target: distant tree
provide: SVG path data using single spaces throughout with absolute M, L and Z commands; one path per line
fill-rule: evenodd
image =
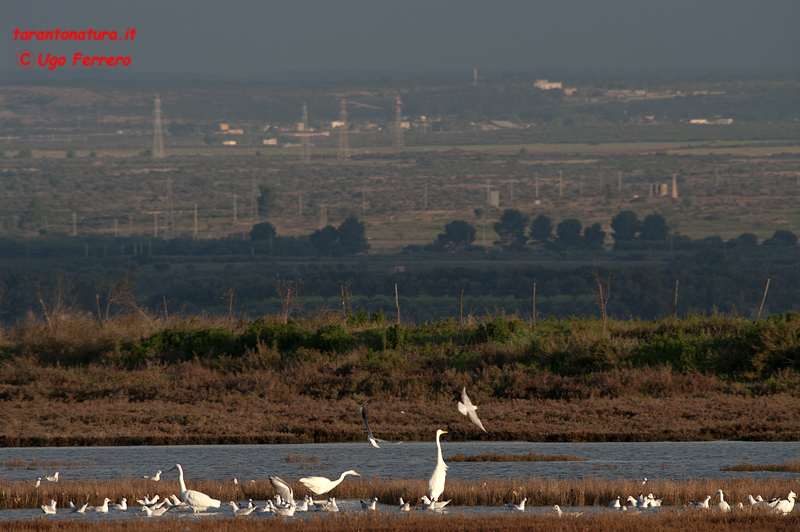
M 747 247 L 754 247 L 758 245 L 758 238 L 756 234 L 746 232 L 741 234 L 737 238 L 729 240 L 728 244 L 732 246 Z
M 20 150 L 17 155 L 16 158 L 23 159 L 28 159 L 33 158 L 33 154 L 31 150 L 27 148 L 23 148 L 25 149 Z
M 366 237 L 365 230 L 365 224 L 361 222 L 354 216 L 350 216 L 339 226 L 338 231 L 339 241 L 345 254 L 356 254 L 368 250 L 370 246 Z
M 580 220 L 573 218 L 562 220 L 556 227 L 557 243 L 565 247 L 575 247 L 580 243 L 582 226 Z
M 274 227 L 271 223 L 267 222 L 262 222 L 254 225 L 250 233 L 251 240 L 257 241 L 274 239 L 276 236 L 276 231 Z
M 476 235 L 476 228 L 467 222 L 460 220 L 454 220 L 445 225 L 444 233 L 440 233 L 437 237 L 437 243 L 449 248 L 461 248 L 474 242 Z
M 341 246 L 338 240 L 338 230 L 334 227 L 329 225 L 321 229 L 317 230 L 308 237 L 311 244 L 317 251 L 321 255 L 327 255 L 329 256 L 341 254 Z
M 66 153 L 65 157 L 68 158 L 75 158 L 76 155 L 74 151 L 72 150 L 68 150 Z
M 600 223 L 595 223 L 584 228 L 583 233 L 584 242 L 587 247 L 598 247 L 603 245 L 606 237 L 606 232 L 602 230 Z
M 258 211 L 260 215 L 268 213 L 269 209 L 275 205 L 276 201 L 276 195 L 274 191 L 268 187 L 261 185 L 259 188 L 259 196 L 257 199 Z
M 669 234 L 669 228 L 664 217 L 659 214 L 648 214 L 641 223 L 641 230 L 639 238 L 643 240 L 661 241 L 666 240 Z
M 792 232 L 788 230 L 779 230 L 775 232 L 771 238 L 765 240 L 762 245 L 769 246 L 797 246 L 798 237 Z
M 611 228 L 614 230 L 613 237 L 616 241 L 624 241 L 633 240 L 636 234 L 639 230 L 639 222 L 635 213 L 629 210 L 625 210 L 614 216 L 611 221 Z
M 525 233 L 526 227 L 528 223 L 528 216 L 523 215 L 519 210 L 513 209 L 508 209 L 503 212 L 499 221 L 494 224 L 494 229 L 500 237 L 500 240 L 503 245 L 520 244 L 524 244 L 526 240 Z
M 530 236 L 533 241 L 544 242 L 551 240 L 553 237 L 553 222 L 547 215 L 540 214 L 532 222 L 530 230 Z

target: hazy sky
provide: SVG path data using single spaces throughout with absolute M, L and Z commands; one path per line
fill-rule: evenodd
M 73 54 L 130 56 L 131 66 L 116 69 L 130 76 L 146 78 L 153 73 L 190 73 L 241 78 L 265 75 L 267 79 L 286 72 L 374 73 L 404 73 L 410 75 L 440 73 L 472 75 L 473 67 L 481 74 L 525 71 L 535 74 L 705 74 L 800 73 L 800 0 L 425 0 L 212 0 L 47 0 L 5 0 L 0 6 L 1 72 L 15 72 L 15 79 L 33 72 L 38 77 L 54 73 L 97 72 L 96 68 L 71 67 Z M 138 31 L 134 41 L 70 42 L 14 41 L 14 30 L 116 30 L 121 34 L 131 26 Z M 67 57 L 67 65 L 51 72 L 39 66 L 24 72 L 16 64 L 21 50 Z

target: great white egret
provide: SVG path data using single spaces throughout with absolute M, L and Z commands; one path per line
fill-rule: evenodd
M 270 476 L 269 479 L 277 493 L 287 504 L 294 504 L 293 490 L 289 484 L 284 481 L 279 477 L 275 476 Z
M 720 501 L 718 505 L 717 504 L 717 509 L 722 512 L 729 512 L 732 510 L 731 509 L 728 503 L 724 500 L 724 496 L 722 491 L 720 488 L 716 493 L 719 498 Z
M 311 477 L 301 478 L 300 481 L 304 486 L 316 494 L 321 495 L 330 491 L 340 484 L 347 475 L 351 475 L 362 476 L 354 470 L 349 470 L 342 473 L 340 477 L 336 480 L 332 480 L 324 477 Z
M 466 392 L 465 386 L 462 390 L 462 400 L 458 404 L 459 411 L 464 415 L 469 417 L 475 425 L 485 432 L 487 432 L 478 416 L 476 412 L 477 406 L 473 405 Z
M 390 443 L 397 444 L 403 442 L 393 442 L 386 440 L 374 437 L 374 436 L 367 420 L 365 408 L 362 406 L 360 410 L 362 420 L 368 432 L 367 439 L 370 445 L 370 447 L 379 448 L 378 442 L 383 443 Z
M 177 464 L 169 470 L 171 471 L 177 468 L 179 472 L 179 479 L 181 498 L 195 513 L 206 510 L 210 507 L 219 508 L 221 503 L 220 501 L 212 498 L 204 493 L 194 490 L 188 490 L 185 483 L 183 470 L 180 464 Z
M 770 510 L 770 512 L 785 515 L 791 513 L 794 507 L 795 503 L 796 494 L 791 490 L 786 499 L 782 499 L 777 502 Z
M 440 440 L 440 436 L 443 434 L 447 434 L 449 432 L 439 429 L 436 432 L 437 458 L 437 464 L 429 480 L 429 498 L 435 502 L 442 494 L 444 490 L 446 473 L 448 467 L 445 463 L 442 454 Z

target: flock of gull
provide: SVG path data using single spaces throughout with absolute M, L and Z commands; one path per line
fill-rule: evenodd
M 245 506 L 232 501 L 228 503 L 234 516 L 246 516 L 254 513 L 275 515 L 287 517 L 299 512 L 317 511 L 339 512 L 335 497 L 317 501 L 307 494 L 301 502 L 296 501 L 291 485 L 279 477 L 270 475 L 269 479 L 276 493 L 273 500 L 269 499 L 263 507 L 256 506 L 251 499 Z M 185 482 L 183 468 L 179 463 L 168 471 L 177 470 L 179 475 L 180 499 L 174 494 L 160 502 L 158 494 L 152 499 L 145 497 L 136 501 L 148 517 L 160 516 L 170 511 L 177 512 L 182 511 L 198 513 L 223 507 L 221 501 L 199 491 L 188 489 Z M 451 500 L 439 500 L 444 492 L 447 466 L 443 458 L 440 437 L 448 431 L 437 429 L 435 437 L 437 452 L 436 464 L 428 482 L 428 493 L 419 498 L 421 510 L 442 512 Z M 748 495 L 747 504 L 740 502 L 735 506 L 739 509 L 760 508 L 773 513 L 785 515 L 793 511 L 796 494 L 791 490 L 786 499 L 777 498 L 769 500 Z M 609 507 L 619 511 L 639 513 L 646 509 L 660 507 L 662 500 L 654 497 L 652 493 L 644 496 L 641 492 L 638 497 L 628 496 L 624 506 L 619 495 L 609 503 Z M 333 490 L 349 475 L 361 476 L 355 470 L 346 470 L 337 479 L 315 476 L 302 478 L 298 481 L 316 496 L 324 496 Z M 95 512 L 107 513 L 112 510 L 128 510 L 127 499 L 123 498 L 119 504 L 111 504 L 111 499 L 105 498 L 101 506 L 75 505 L 70 500 L 70 512 L 76 513 Z M 716 496 L 719 500 L 719 504 L 711 504 L 712 496 L 708 495 L 701 501 L 694 501 L 686 505 L 687 509 L 703 509 L 730 512 L 733 508 L 725 501 L 723 491 L 718 489 Z M 471 401 L 464 387 L 458 406 L 459 412 L 468 417 L 480 429 L 487 432 L 477 414 L 477 407 Z M 360 414 L 367 431 L 367 438 L 370 448 L 379 448 L 379 444 L 399 444 L 404 442 L 393 442 L 375 437 L 369 425 L 364 407 L 360 407 Z M 506 503 L 504 507 L 513 512 L 525 512 L 526 497 L 518 503 Z M 559 517 L 579 517 L 584 512 L 565 512 L 556 504 L 551 510 Z M 377 497 L 367 501 L 360 500 L 362 510 L 367 511 L 376 510 L 378 501 Z M 56 514 L 56 501 L 52 499 L 50 504 L 40 506 L 44 514 Z M 398 510 L 405 513 L 411 510 L 411 503 L 400 496 Z M 153 475 L 142 477 L 154 481 L 161 481 L 162 470 Z M 57 471 L 53 476 L 44 477 L 50 482 L 58 482 L 60 476 Z M 38 478 L 36 486 L 40 485 L 42 479 Z

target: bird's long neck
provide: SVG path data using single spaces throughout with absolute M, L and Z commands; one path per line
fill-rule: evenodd
M 179 479 L 180 489 L 182 493 L 186 492 L 187 490 L 184 479 L 184 476 L 182 468 L 179 464 L 178 466 L 179 474 Z
M 437 447 L 437 457 L 438 463 L 442 463 L 443 464 L 444 462 L 441 449 L 440 439 L 440 435 L 437 435 L 436 439 Z

